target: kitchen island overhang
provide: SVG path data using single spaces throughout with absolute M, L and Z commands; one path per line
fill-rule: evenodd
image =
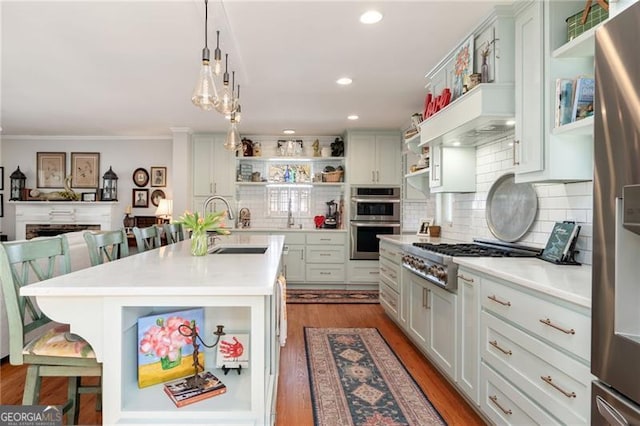
M 81 335 L 92 345 L 99 361 L 103 363 L 103 422 L 107 424 L 146 423 L 180 424 L 210 422 L 250 421 L 259 424 L 273 424 L 279 353 L 277 331 L 280 296 L 277 283 L 284 240 L 283 236 L 231 235 L 221 239 L 218 245 L 241 246 L 268 246 L 265 254 L 214 254 L 191 257 L 189 240 L 62 276 L 23 288 L 22 295 L 35 296 L 42 311 L 56 321 L 70 324 L 72 332 Z M 142 389 L 137 388 L 136 322 L 139 317 L 176 308 L 205 307 L 205 341 L 210 339 L 209 333 L 218 324 L 225 324 L 225 329 L 233 332 L 248 331 L 250 335 L 250 367 L 240 375 L 219 372 L 229 390 L 226 394 L 179 409 L 164 395 L 160 385 Z M 215 371 L 215 353 L 206 354 L 205 369 Z

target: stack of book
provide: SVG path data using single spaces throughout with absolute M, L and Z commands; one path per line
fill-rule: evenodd
M 214 375 L 210 372 L 200 372 L 199 376 L 202 382 L 202 386 L 195 386 L 192 382 L 192 377 L 188 377 L 170 382 L 164 384 L 164 390 L 177 407 L 181 407 L 187 405 L 225 393 L 227 389 L 225 385 Z
M 568 79 L 560 78 L 556 80 L 555 105 L 555 127 L 557 127 L 571 123 L 593 115 L 594 107 L 595 79 L 591 77 L 579 77 L 575 79 Z

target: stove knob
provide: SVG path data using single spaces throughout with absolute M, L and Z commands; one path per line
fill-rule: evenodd
M 426 270 L 426 266 L 424 262 L 425 261 L 419 261 L 418 264 L 417 269 L 421 270 L 419 271 L 424 271 Z
M 442 268 L 438 268 L 436 275 L 440 280 L 445 281 L 447 276 L 447 275 L 446 271 Z
M 436 266 L 432 266 L 428 268 L 428 271 L 431 275 L 436 276 L 437 276 L 437 268 Z

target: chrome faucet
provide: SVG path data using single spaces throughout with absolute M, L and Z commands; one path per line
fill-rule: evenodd
M 234 218 L 233 212 L 229 202 L 224 197 L 216 195 L 208 197 L 204 202 L 203 205 L 203 214 L 206 214 L 209 204 L 213 201 L 218 200 L 222 201 L 225 205 L 227 209 L 227 215 L 229 220 L 233 220 Z
M 288 205 L 288 206 L 287 227 L 290 228 L 294 226 L 295 225 L 292 213 L 291 202 L 291 198 L 289 198 Z

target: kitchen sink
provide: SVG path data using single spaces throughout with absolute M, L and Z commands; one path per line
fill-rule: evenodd
M 263 246 L 220 246 L 214 248 L 211 252 L 211 254 L 264 254 L 269 247 Z

